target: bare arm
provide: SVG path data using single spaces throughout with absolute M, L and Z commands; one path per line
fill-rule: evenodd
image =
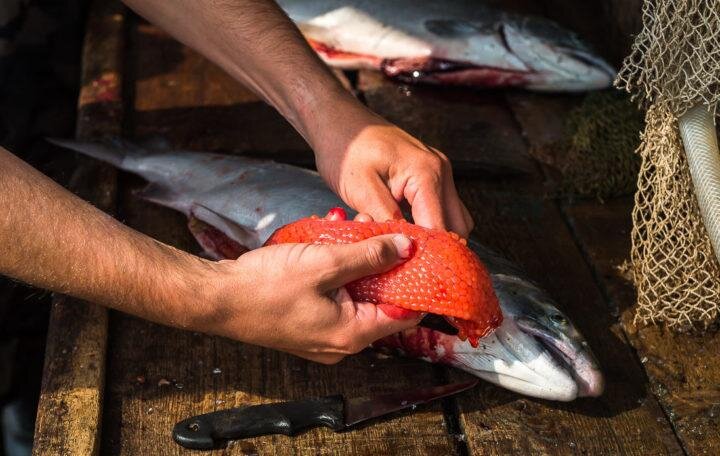
M 417 315 L 410 315 L 404 320 L 392 320 L 372 304 L 352 302 L 346 292 L 334 293 L 337 288 L 350 281 L 392 268 L 409 255 L 409 239 L 387 236 L 345 246 L 309 246 L 301 244 L 276 246 L 255 250 L 235 261 L 209 262 L 161 243 L 133 230 L 70 193 L 4 149 L 0 148 L 0 250 L 0 274 L 44 288 L 78 297 L 160 323 L 228 337 L 289 352 L 319 362 L 338 362 L 344 355 L 359 351 L 374 340 L 417 324 Z M 308 315 L 308 307 L 315 311 Z
M 0 243 L 3 252 L 0 256 L 0 273 L 39 287 L 68 294 L 122 310 L 142 317 L 176 326 L 187 327 L 200 312 L 187 303 L 194 302 L 198 307 L 204 304 L 202 300 L 176 299 L 181 296 L 197 294 L 197 285 L 211 269 L 203 260 L 158 242 L 123 225 L 113 218 L 78 198 L 5 150 L 0 147 L 0 207 L 4 208 L 0 220 Z
M 206 1 L 186 0 L 175 1 L 157 0 L 125 0 L 126 4 L 148 19 L 169 32 L 179 40 L 202 53 L 275 107 L 312 144 L 315 139 L 313 134 L 322 126 L 316 124 L 316 118 L 332 103 L 340 102 L 356 105 L 354 99 L 340 84 L 305 42 L 297 28 L 291 23 L 283 11 L 273 1 L 243 0 L 210 0 Z
M 399 217 L 399 201 L 406 200 L 411 204 L 415 222 L 428 227 L 447 228 L 467 237 L 473 225 L 471 217 L 457 195 L 449 162 L 442 153 L 423 144 L 415 138 L 371 112 L 344 89 L 306 43 L 297 29 L 278 6 L 272 0 L 124 0 L 129 6 L 179 39 L 208 57 L 279 110 L 308 142 L 315 152 L 318 170 L 333 190 L 349 205 L 380 220 Z

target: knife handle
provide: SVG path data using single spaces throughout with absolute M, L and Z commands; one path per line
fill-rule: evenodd
M 337 431 L 344 429 L 344 401 L 341 395 L 322 397 L 323 398 L 265 404 L 230 409 L 208 413 L 184 420 L 176 424 L 173 430 L 173 438 L 181 446 L 192 449 L 213 449 L 221 447 L 228 441 L 270 434 L 282 434 L 291 436 L 310 428 L 320 426 L 325 426 Z

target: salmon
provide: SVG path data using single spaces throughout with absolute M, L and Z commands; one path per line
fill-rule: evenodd
M 323 213 L 332 207 L 341 206 L 350 218 L 355 214 L 325 184 L 317 173 L 293 166 L 229 155 L 170 149 L 168 145 L 157 142 L 140 146 L 127 141 L 87 142 L 52 140 L 57 144 L 103 161 L 145 178 L 149 183 L 137 197 L 179 211 L 187 216 L 189 228 L 208 257 L 216 259 L 235 259 L 248 250 L 260 247 L 281 227 L 313 214 Z M 461 369 L 489 382 L 524 395 L 551 400 L 569 401 L 579 397 L 600 395 L 604 388 L 604 378 L 600 367 L 583 335 L 550 294 L 512 263 L 484 246 L 472 236 L 467 244 L 482 262 L 490 276 L 503 318 L 500 326 L 480 339 L 476 347 L 456 335 L 458 331 L 442 319 L 430 321 L 431 313 L 423 322 L 423 326 L 410 329 L 375 342 L 372 346 L 377 351 L 412 357 Z

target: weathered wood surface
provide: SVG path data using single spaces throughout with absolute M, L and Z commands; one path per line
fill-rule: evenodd
M 176 422 L 189 416 L 228 407 L 341 393 L 351 397 L 390 391 L 438 382 L 434 367 L 419 361 L 378 359 L 369 355 L 357 356 L 331 367 L 310 363 L 288 355 L 223 339 L 163 327 L 120 314 L 112 314 L 107 377 L 111 380 L 106 388 L 102 454 L 178 454 L 184 451 L 171 440 L 171 429 Z M 176 145 L 204 150 L 224 149 L 239 153 L 273 150 L 282 156 L 283 151 L 273 147 L 291 136 L 291 127 L 273 114 L 252 127 L 229 126 L 259 108 L 258 102 L 236 83 L 227 80 L 220 91 L 210 78 L 226 78 L 206 62 L 190 64 L 200 57 L 182 51 L 188 58 L 163 77 L 183 82 L 178 84 L 150 83 L 147 78 L 137 77 L 134 87 L 134 108 L 129 135 L 162 134 Z M 415 414 L 402 416 L 346 434 L 337 434 L 325 429 L 314 430 L 297 437 L 268 436 L 232 444 L 223 454 L 255 453 L 264 454 L 452 454 L 455 443 L 446 430 L 441 404 L 436 404 Z M 125 175 L 121 181 L 120 218 L 131 226 L 160 240 L 191 251 L 197 250 L 179 214 L 138 200 L 132 194 L 142 183 Z M 156 60 L 158 48 L 142 40 L 155 39 L 158 32 L 150 26 L 140 23 L 135 36 L 134 54 L 127 64 L 145 66 Z M 224 130 L 203 134 L 197 129 L 211 127 L 217 112 L 228 117 Z M 227 132 L 239 130 L 254 142 L 247 142 Z M 311 151 L 298 147 L 296 152 L 312 160 Z M 267 134 L 267 129 L 283 130 L 277 134 Z M 180 118 L 183 124 L 166 125 Z M 196 129 L 190 136 L 184 127 Z M 176 117 L 163 115 L 176 112 Z
M 502 103 L 502 94 L 485 91 L 469 91 L 465 89 L 435 87 L 409 86 L 388 82 L 381 74 L 374 72 L 361 72 L 358 87 L 368 105 L 392 122 L 407 128 L 409 132 L 426 143 L 443 151 L 451 159 L 457 173 L 466 176 L 517 174 L 530 173 L 534 167 L 522 139 L 512 127 L 512 117 L 510 112 L 497 106 Z M 452 117 L 447 115 L 446 107 L 450 99 L 453 107 Z
M 44 371 L 35 431 L 34 455 L 89 455 L 98 453 L 105 374 L 105 354 L 107 338 L 107 311 L 99 306 L 62 296 L 54 296 L 53 301 L 47 343 Z M 121 97 L 123 30 L 125 14 L 123 7 L 115 1 L 97 0 L 91 4 L 83 52 L 82 84 L 78 109 L 77 138 L 87 138 L 121 134 L 122 101 Z M 70 183 L 71 190 L 106 212 L 114 212 L 116 188 L 116 172 L 113 168 L 88 159 L 81 159 Z
M 581 452 L 593 454 L 679 454 L 681 450 L 662 411 L 645 385 L 644 374 L 615 319 L 609 315 L 608 308 L 555 203 L 543 198 L 543 177 L 537 171 L 525 177 L 490 182 L 474 180 L 458 182 L 460 193 L 477 222 L 476 232 L 484 242 L 522 266 L 558 300 L 560 306 L 580 328 L 596 351 L 607 380 L 606 392 L 600 399 L 582 399 L 569 404 L 550 403 L 525 399 L 490 385 L 483 385 L 459 401 L 461 419 L 470 451 L 496 454 L 523 453 L 559 454 Z M 432 109 L 433 119 L 451 119 L 457 109 L 455 99 L 444 99 L 425 109 L 423 94 L 417 93 L 414 102 L 418 107 L 417 116 L 404 118 L 400 125 L 411 130 L 424 131 L 428 111 Z M 521 138 L 521 131 L 506 103 L 499 101 L 493 104 L 493 119 L 514 137 Z M 378 105 L 368 98 L 371 107 L 383 115 L 396 116 L 402 100 L 385 97 Z M 504 153 L 525 153 L 526 147 L 523 142 L 522 147 Z M 373 84 L 393 85 L 389 82 L 370 78 Z M 483 106 L 478 106 L 476 115 L 480 117 Z M 444 139 L 451 145 L 454 138 L 449 136 Z M 361 88 L 365 73 L 361 73 Z
M 479 226 L 476 231 L 484 242 L 520 264 L 552 294 L 594 347 L 609 381 L 604 397 L 561 404 L 524 398 L 488 384 L 457 398 L 348 433 L 338 435 L 320 428 L 295 438 L 269 436 L 236 443 L 215 454 L 679 454 L 717 448 L 717 375 L 710 365 L 715 341 L 675 339 L 646 328 L 635 333 L 627 323 L 622 328 L 612 310 L 617 301 L 630 302 L 621 287 L 604 276 L 602 259 L 593 259 L 591 244 L 600 252 L 604 234 L 582 235 L 581 222 L 569 227 L 557 203 L 543 198 L 545 177 L 527 150 L 537 139 L 554 140 L 563 107 L 574 99 L 537 96 L 513 92 L 508 94 L 456 89 L 405 87 L 361 71 L 359 78 L 360 97 L 377 111 L 450 156 L 461 178 L 457 184 Z M 284 354 L 223 339 L 171 329 L 113 312 L 110 318 L 104 397 L 102 356 L 105 338 L 105 313 L 93 306 L 67 305 L 60 301 L 53 311 L 35 454 L 124 454 L 185 454 L 169 437 L 174 423 L 191 415 L 233 406 L 338 393 L 359 396 L 463 378 L 465 374 L 411 360 L 381 359 L 366 353 L 330 367 L 313 364 Z M 109 21 L 96 30 L 91 24 L 86 52 L 99 44 L 89 37 L 112 34 L 101 42 L 108 47 L 86 57 L 86 81 L 94 81 L 81 99 L 79 136 L 118 134 L 140 137 L 159 133 L 179 147 L 254 155 L 310 166 L 313 155 L 304 142 L 277 113 L 205 60 L 141 20 L 132 19 L 123 76 L 127 79 L 123 99 L 131 109 L 121 119 L 118 66 L 123 16 L 106 16 L 93 12 L 90 24 Z M 119 217 L 128 224 L 164 242 L 197 253 L 180 214 L 139 201 L 132 193 L 142 185 L 138 179 L 122 174 L 118 187 Z M 101 181 L 91 199 L 110 212 L 115 205 L 115 174 L 96 164 L 98 172 L 77 179 L 85 188 Z M 576 215 L 577 206 L 565 210 L 572 220 L 592 220 L 601 210 Z M 672 343 L 689 343 L 692 355 L 682 360 Z M 675 423 L 683 448 L 656 398 Z M 628 337 L 640 352 L 642 365 L 627 342 Z M 521 12 L 528 2 L 513 1 L 513 7 Z M 650 372 L 650 386 L 641 366 Z M 105 407 L 99 420 L 101 397 Z
M 574 203 L 566 209 L 571 224 L 607 295 L 620 315 L 626 332 L 637 352 L 649 377 L 652 391 L 662 405 L 673 424 L 687 455 L 720 454 L 720 366 L 717 361 L 720 354 L 720 333 L 710 333 L 703 335 L 679 334 L 655 326 L 636 327 L 633 322 L 635 296 L 632 286 L 620 276 L 617 267 L 627 259 L 629 250 L 630 213 L 632 202 L 629 198 L 612 201 L 604 205 L 593 202 Z

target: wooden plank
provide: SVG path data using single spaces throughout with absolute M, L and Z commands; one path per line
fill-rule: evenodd
M 384 360 L 364 355 L 353 357 L 335 366 L 321 366 L 281 353 L 223 339 L 171 329 L 119 314 L 112 314 L 109 362 L 104 421 L 103 454 L 179 454 L 185 452 L 172 441 L 170 432 L 174 423 L 192 415 L 235 406 L 340 393 L 354 397 L 436 383 L 438 379 L 433 366 L 414 360 Z M 148 69 L 144 71 L 183 81 L 181 85 L 150 84 L 142 77 L 135 79 L 131 134 L 163 134 L 175 145 L 208 150 L 231 146 L 238 153 L 254 152 L 260 142 L 254 143 L 222 139 L 222 145 L 217 137 L 237 135 L 258 138 L 266 142 L 273 158 L 283 155 L 277 145 L 291 133 L 278 131 L 292 127 L 269 116 L 246 128 L 236 128 L 242 118 L 257 107 L 240 105 L 233 112 L 218 104 L 217 93 L 208 79 L 225 78 L 205 68 L 206 64 L 191 64 L 197 57 L 183 50 L 180 54 L 185 56 L 170 69 Z M 346 454 L 453 454 L 455 446 L 452 437 L 447 433 L 440 403 L 411 415 L 404 415 L 348 433 L 336 434 L 324 429 L 314 430 L 295 438 L 269 436 L 236 443 L 216 454 Z M 123 221 L 157 239 L 190 251 L 197 251 L 180 214 L 139 201 L 132 193 L 141 185 L 138 180 L 124 176 L 121 181 L 121 213 Z M 203 132 L 218 116 L 215 112 L 228 116 L 227 123 L 236 127 L 190 138 L 179 123 L 169 127 L 164 116 L 170 109 L 186 125 Z M 149 32 L 146 25 L 140 24 L 129 64 L 137 68 L 138 61 L 151 66 L 156 51 L 142 35 Z M 183 106 L 170 108 L 176 99 L 183 99 Z M 227 86 L 227 90 L 245 90 Z
M 506 391 L 487 385 L 460 401 L 461 418 L 471 450 L 497 454 L 678 454 L 682 452 L 662 411 L 645 385 L 645 377 L 619 325 L 612 316 L 554 202 L 538 199 L 538 189 L 509 183 L 503 187 L 460 183 L 460 193 L 479 224 L 476 231 L 486 243 L 520 265 L 556 298 L 561 308 L 580 329 L 597 355 L 606 378 L 606 393 L 598 399 L 580 399 L 570 403 L 554 403 L 524 399 Z
M 593 202 L 582 202 L 571 205 L 566 210 L 575 232 L 614 306 L 622 316 L 622 323 L 631 342 L 636 349 L 650 380 L 650 389 L 658 399 L 674 426 L 687 455 L 720 454 L 720 367 L 717 363 L 717 356 L 720 351 L 720 332 L 710 332 L 704 335 L 692 334 L 679 334 L 657 326 L 636 327 L 633 323 L 635 296 L 633 287 L 620 276 L 617 267 L 627 259 L 629 255 L 632 199 L 627 198 L 611 201 L 604 205 Z
M 486 384 L 459 400 L 460 422 L 467 437 L 469 451 L 485 454 L 561 454 L 581 452 L 615 454 L 680 454 L 681 450 L 661 409 L 644 387 L 644 375 L 618 324 L 613 319 L 596 284 L 555 204 L 542 198 L 543 178 L 537 171 L 523 177 L 492 181 L 459 181 L 459 190 L 478 224 L 476 232 L 483 241 L 527 269 L 531 277 L 540 281 L 586 336 L 591 347 L 595 348 L 606 375 L 607 391 L 601 398 L 577 400 L 567 404 L 530 400 Z M 386 91 L 381 103 L 375 98 L 365 96 L 371 108 L 393 119 L 412 132 L 433 131 L 439 121 L 449 123 L 463 110 L 473 110 L 476 122 L 490 121 L 482 116 L 492 116 L 492 124 L 512 138 L 522 138 L 520 132 L 502 97 L 496 97 L 493 106 L 461 106 L 475 95 L 444 97 L 444 91 L 439 90 L 434 95 L 416 91 L 408 102 L 406 95 Z M 503 159 L 514 160 L 509 154 L 525 155 L 525 145 L 508 148 L 517 139 L 512 139 L 496 146 L 505 147 Z M 456 148 L 457 135 L 448 134 L 443 137 L 445 149 Z M 405 116 L 407 102 L 413 105 L 413 116 Z
M 231 153 L 240 150 L 243 154 L 267 158 L 271 156 L 287 162 L 307 166 L 314 165 L 314 156 L 303 139 L 274 109 L 202 56 L 174 40 L 156 27 L 141 21 L 132 33 L 131 54 L 128 60 L 128 71 L 136 82 L 135 112 L 130 120 L 133 134 L 138 137 L 157 134 L 173 138 L 176 144 L 194 150 L 210 150 Z
M 54 296 L 48 334 L 43 377 L 35 431 L 33 455 L 97 454 L 99 448 L 100 428 L 105 371 L 105 355 L 107 335 L 107 311 L 99 306 L 62 296 Z M 77 138 L 88 138 L 119 134 L 122 110 L 121 93 L 121 64 L 123 41 L 124 8 L 117 1 L 95 0 L 91 6 L 84 45 L 77 129 Z M 80 196 L 105 211 L 113 212 L 116 186 L 116 173 L 112 168 L 84 158 L 80 163 L 70 182 L 70 188 Z
M 358 85 L 369 107 L 390 121 L 403 127 L 427 145 L 438 148 L 450 158 L 457 174 L 471 176 L 481 173 L 496 175 L 530 173 L 534 167 L 522 140 L 510 126 L 512 122 L 511 113 L 499 103 L 502 95 L 487 91 L 472 91 L 456 88 L 409 86 L 393 83 L 377 72 L 361 71 Z

